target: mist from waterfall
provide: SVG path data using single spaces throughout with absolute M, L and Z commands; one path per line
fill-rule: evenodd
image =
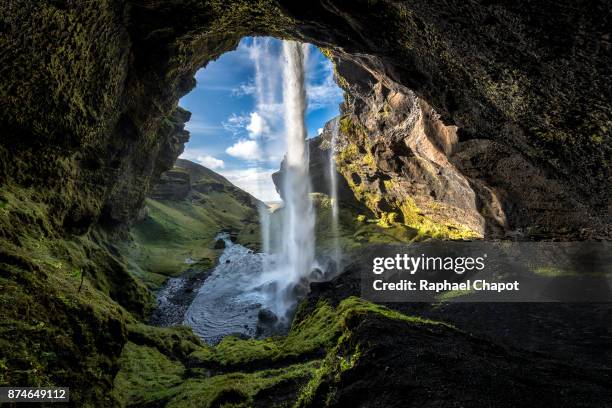
M 307 101 L 306 97 L 305 78 L 306 46 L 293 41 L 283 41 L 283 53 L 285 60 L 283 75 L 283 94 L 286 144 L 285 169 L 283 180 L 283 198 L 282 221 L 279 253 L 274 254 L 275 264 L 272 268 L 272 273 L 276 279 L 274 286 L 276 306 L 274 312 L 281 318 L 285 317 L 289 308 L 295 303 L 295 287 L 310 274 L 314 263 L 314 236 L 315 214 L 310 194 L 309 161 L 306 139 L 307 135 L 305 116 Z
M 281 101 L 278 100 L 276 91 L 277 87 L 277 72 L 279 61 L 277 56 L 271 49 L 271 43 L 270 38 L 254 38 L 252 46 L 249 49 L 249 56 L 253 63 L 255 73 L 254 77 L 255 93 L 255 114 L 259 115 L 264 124 L 272 124 L 275 113 L 274 107 L 280 105 Z M 262 242 L 262 249 L 264 253 L 270 253 L 271 247 L 270 214 L 270 210 L 266 204 L 260 202 L 258 209 Z M 260 144 L 265 151 L 266 140 L 263 136 L 260 141 Z M 258 190 L 262 191 L 266 188 L 260 185 Z
M 341 250 L 339 240 L 339 212 L 338 189 L 337 171 L 335 157 L 336 147 L 339 130 L 339 117 L 336 117 L 332 122 L 331 136 L 330 140 L 329 157 L 330 194 L 331 204 L 331 228 L 333 251 L 332 257 L 336 263 L 336 269 L 341 270 Z

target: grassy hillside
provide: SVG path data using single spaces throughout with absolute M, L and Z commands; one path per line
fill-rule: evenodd
M 257 249 L 260 243 L 257 206 L 259 201 L 230 183 L 227 179 L 208 169 L 186 160 L 179 160 L 173 171 L 187 173 L 191 181 L 191 189 L 184 199 L 178 200 L 149 198 L 146 202 L 147 214 L 143 220 L 134 225 L 131 234 L 133 240 L 122 247 L 130 262 L 131 270 L 151 288 L 156 288 L 169 276 L 174 276 L 191 267 L 210 268 L 215 262 L 221 250 L 214 249 L 214 238 L 222 229 L 236 233 L 240 244 Z

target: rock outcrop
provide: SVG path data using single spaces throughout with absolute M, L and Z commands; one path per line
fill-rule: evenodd
M 331 134 L 330 126 L 332 122 L 326 124 L 322 135 L 312 138 L 308 140 L 309 156 L 309 173 L 311 184 L 312 192 L 322 193 L 328 196 L 332 196 L 332 185 L 330 165 L 330 144 L 329 142 Z M 363 209 L 364 207 L 355 198 L 353 191 L 350 186 L 341 174 L 336 169 L 337 196 L 342 206 L 348 206 Z M 285 169 L 285 160 L 283 159 L 279 170 L 272 174 L 272 179 L 279 194 L 283 199 L 283 177 Z
M 191 182 L 189 174 L 183 171 L 171 169 L 163 173 L 157 183 L 155 184 L 150 193 L 150 198 L 161 200 L 171 200 L 178 201 L 186 199 L 191 189 Z

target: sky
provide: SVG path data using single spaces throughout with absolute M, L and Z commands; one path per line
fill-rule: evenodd
M 192 134 L 181 157 L 198 163 L 223 175 L 236 185 L 264 201 L 280 201 L 270 175 L 279 169 L 285 151 L 282 95 L 283 71 L 282 41 L 266 37 L 245 37 L 234 51 L 226 53 L 196 73 L 197 87 L 180 100 L 179 105 L 193 113 L 190 120 L 185 126 Z M 326 122 L 339 114 L 339 105 L 342 100 L 342 92 L 333 79 L 333 68 L 331 62 L 314 46 L 308 44 L 306 56 L 306 86 L 308 98 L 306 121 L 309 137 L 317 136 Z

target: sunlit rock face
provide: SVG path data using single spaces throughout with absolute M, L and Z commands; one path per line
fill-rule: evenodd
M 483 236 L 489 238 L 539 238 L 577 236 L 575 228 L 589 222 L 589 211 L 583 200 L 543 168 L 539 167 L 506 141 L 498 141 L 483 137 L 475 137 L 463 140 L 458 136 L 458 127 L 445 125 L 438 114 L 429 104 L 401 85 L 376 72 L 368 71 L 358 62 L 339 57 L 334 59 L 338 81 L 347 91 L 340 124 L 339 150 L 336 155 L 339 169 L 359 200 L 363 202 L 378 216 L 385 216 L 395 213 L 403 223 L 419 228 L 431 222 L 462 232 L 457 237 Z M 586 236 L 594 231 L 583 230 Z
M 336 159 L 339 170 L 354 190 L 356 197 L 362 201 L 376 214 L 418 228 L 426 224 L 436 224 L 466 237 L 483 237 L 485 228 L 485 220 L 478 211 L 476 195 L 468 181 L 448 159 L 457 142 L 456 127 L 443 125 L 437 114 L 430 106 L 411 91 L 368 72 L 357 64 L 344 60 L 336 62 L 337 73 L 348 92 L 342 114 Z

